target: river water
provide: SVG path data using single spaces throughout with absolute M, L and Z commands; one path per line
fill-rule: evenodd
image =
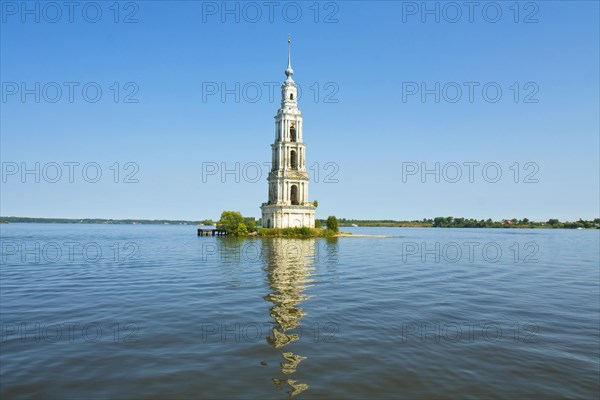
M 356 234 L 385 234 L 391 238 L 276 239 L 213 237 L 197 237 L 194 225 L 154 225 L 1 224 L 0 312 L 1 334 L 0 392 L 2 398 L 209 398 L 214 399 L 349 398 L 503 398 L 532 397 L 594 398 L 599 395 L 600 236 L 599 230 L 376 228 L 343 228 Z

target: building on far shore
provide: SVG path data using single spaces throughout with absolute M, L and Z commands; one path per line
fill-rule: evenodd
M 268 202 L 262 204 L 262 226 L 269 228 L 304 227 L 315 227 L 315 206 L 308 201 L 308 173 L 306 169 L 306 157 L 305 150 L 306 146 L 303 141 L 303 117 L 298 107 L 297 86 L 292 77 L 294 72 L 291 66 L 291 40 L 288 36 L 288 65 L 285 71 L 286 79 L 282 86 L 282 96 L 281 105 L 275 117 L 275 142 L 271 145 L 272 151 L 272 167 L 268 177 Z

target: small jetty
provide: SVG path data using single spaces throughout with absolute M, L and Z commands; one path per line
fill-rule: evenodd
M 212 228 L 208 229 L 202 228 L 198 228 L 197 233 L 198 236 L 223 236 L 227 235 L 227 233 L 225 229 Z

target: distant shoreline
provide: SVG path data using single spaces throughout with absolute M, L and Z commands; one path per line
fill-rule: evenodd
M 439 227 L 450 228 L 477 228 L 510 229 L 600 229 L 600 218 L 592 221 L 561 222 L 557 220 L 549 220 L 548 222 L 507 220 L 497 221 L 471 220 L 460 218 L 454 218 L 448 222 L 447 218 L 453 217 L 436 217 L 438 218 L 421 221 L 368 220 L 359 220 L 339 219 L 339 227 L 380 227 L 425 228 Z M 214 222 L 210 225 L 207 220 L 171 220 L 161 219 L 157 220 L 137 219 L 112 219 L 90 218 L 83 219 L 61 218 L 4 217 L 0 217 L 0 224 L 11 223 L 41 223 L 92 224 L 125 225 L 181 225 L 204 226 L 214 226 Z

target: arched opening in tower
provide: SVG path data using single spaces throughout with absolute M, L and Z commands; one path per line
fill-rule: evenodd
M 290 137 L 291 142 L 296 142 L 296 128 L 292 126 L 290 129 Z
M 297 161 L 297 157 L 296 152 L 295 150 L 291 150 L 290 155 L 290 161 L 291 167 L 292 169 L 296 169 L 298 168 Z
M 298 189 L 297 185 L 292 185 L 291 188 L 290 197 L 292 206 L 293 205 L 299 205 L 298 196 Z

